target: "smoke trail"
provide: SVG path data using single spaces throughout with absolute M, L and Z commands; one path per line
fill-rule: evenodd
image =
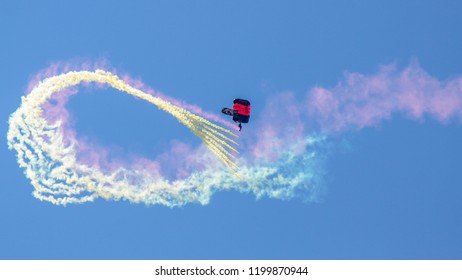
M 309 113 L 309 117 L 315 119 L 323 132 L 340 133 L 347 130 L 356 130 L 375 125 L 386 119 L 390 119 L 394 113 L 403 113 L 413 119 L 420 119 L 427 115 L 431 116 L 442 122 L 447 122 L 454 118 L 462 119 L 462 77 L 457 77 L 444 81 L 440 81 L 430 75 L 419 66 L 417 62 L 414 62 L 400 72 L 394 65 L 382 66 L 376 74 L 370 76 L 358 73 L 346 73 L 342 81 L 332 88 L 315 87 L 308 92 L 303 106 Z
M 324 164 L 330 152 L 330 139 L 335 139 L 344 132 L 374 126 L 398 113 L 403 113 L 413 119 L 420 119 L 428 115 L 442 122 L 448 122 L 453 119 L 462 119 L 462 77 L 458 76 L 444 81 L 432 77 L 416 63 L 412 63 L 401 71 L 394 65 L 382 66 L 376 74 L 346 73 L 339 83 L 332 87 L 316 87 L 311 89 L 300 99 L 294 92 L 284 92 L 272 97 L 261 108 L 264 115 L 252 117 L 252 130 L 246 129 L 240 136 L 240 154 L 236 153 L 232 132 L 206 120 L 204 116 L 213 120 L 220 120 L 217 116 L 205 112 L 197 106 L 192 106 L 165 96 L 147 87 L 139 81 L 126 76 L 121 80 L 106 71 L 87 71 L 71 72 L 46 79 L 34 87 L 30 94 L 23 98 L 22 104 L 10 118 L 8 137 L 9 148 L 17 151 L 18 162 L 35 188 L 34 194 L 37 198 L 60 205 L 93 201 L 98 198 L 164 205 L 172 207 L 194 202 L 207 204 L 215 191 L 230 190 L 252 193 L 258 197 L 289 199 L 297 197 L 307 201 L 317 201 L 323 191 Z M 153 103 L 174 116 L 202 140 L 204 144 L 194 147 L 181 143 L 174 144 L 171 149 L 153 159 L 137 156 L 129 163 L 122 161 L 111 161 L 107 159 L 108 150 L 103 147 L 95 147 L 83 139 L 79 139 L 68 123 L 69 114 L 64 107 L 68 96 L 77 93 L 77 89 L 68 87 L 85 81 L 89 82 L 104 83 Z M 167 177 L 164 166 L 172 164 L 176 177 Z M 56 67 L 42 73 L 41 79 L 56 74 Z M 55 97 L 56 106 L 49 106 L 47 101 Z
M 18 162 L 34 187 L 34 197 L 59 205 L 88 202 L 100 198 L 117 200 L 121 199 L 149 204 L 162 204 L 168 206 L 177 206 L 192 202 L 207 203 L 215 190 L 234 189 L 243 192 L 252 192 L 258 197 L 266 196 L 285 199 L 300 195 L 309 200 L 316 200 L 318 189 L 317 157 L 314 152 L 314 146 L 323 142 L 321 137 L 301 137 L 290 144 L 274 158 L 258 157 L 237 159 L 232 132 L 167 101 L 132 87 L 111 73 L 100 70 L 93 71 L 74 71 L 48 78 L 42 81 L 26 96 L 22 98 L 22 105 L 11 116 L 9 121 L 8 142 L 9 148 L 17 151 Z M 128 165 L 118 162 L 110 168 L 95 164 L 105 157 L 106 149 L 96 149 L 81 139 L 77 139 L 73 130 L 66 128 L 68 115 L 64 107 L 68 95 L 75 94 L 76 90 L 70 87 L 83 82 L 92 82 L 103 83 L 152 103 L 175 117 L 202 140 L 204 144 L 194 149 L 186 146 L 177 145 L 170 152 L 190 155 L 182 161 L 186 167 L 183 173 L 174 180 L 168 179 L 159 167 L 163 162 L 144 158 L 138 158 Z M 57 106 L 48 106 L 47 102 L 54 94 L 59 97 L 55 99 Z M 51 69 L 45 73 L 53 73 L 56 69 Z M 239 170 L 237 164 L 245 167 Z M 311 153 L 308 146 L 313 147 Z M 218 159 L 223 165 L 217 164 Z M 207 149 L 213 152 L 208 154 Z

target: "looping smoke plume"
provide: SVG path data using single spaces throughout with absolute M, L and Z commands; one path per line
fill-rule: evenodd
M 376 74 L 347 73 L 337 85 L 330 88 L 314 87 L 301 99 L 291 92 L 285 92 L 269 98 L 263 107 L 264 118 L 252 116 L 252 130 L 247 130 L 240 139 L 240 153 L 237 153 L 235 134 L 223 126 L 232 127 L 218 116 L 205 112 L 199 107 L 186 104 L 149 89 L 141 82 L 124 76 L 122 80 L 113 74 L 101 70 L 71 71 L 57 76 L 55 67 L 39 74 L 40 80 L 22 100 L 22 104 L 11 116 L 9 121 L 8 142 L 9 148 L 16 150 L 19 164 L 34 187 L 34 197 L 59 205 L 88 202 L 100 198 L 150 204 L 162 204 L 170 207 L 193 203 L 207 204 L 215 191 L 230 190 L 252 193 L 256 196 L 284 199 L 301 198 L 306 201 L 317 201 L 323 190 L 324 162 L 329 153 L 328 136 L 337 136 L 346 131 L 357 130 L 376 125 L 398 113 L 403 113 L 415 120 L 429 115 L 444 123 L 456 118 L 462 119 L 462 76 L 442 81 L 431 76 L 416 63 L 412 63 L 401 71 L 393 65 L 382 66 Z M 78 93 L 73 86 L 87 82 L 103 83 L 152 103 L 173 116 L 201 139 L 203 144 L 193 147 L 180 143 L 156 159 L 138 158 L 131 163 L 113 161 L 108 168 L 104 147 L 96 148 L 76 137 L 76 133 L 68 123 L 69 114 L 64 106 L 69 95 Z M 175 178 L 169 178 L 161 167 L 167 163 L 174 163 Z M 46 102 L 53 100 L 53 96 L 61 96 L 54 99 L 57 106 L 48 106 Z

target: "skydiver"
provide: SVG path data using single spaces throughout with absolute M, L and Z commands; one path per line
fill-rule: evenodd
M 240 124 L 238 126 L 240 132 L 242 128 L 242 123 L 247 123 L 249 122 L 250 112 L 250 102 L 247 100 L 236 98 L 233 102 L 233 109 L 228 108 L 224 108 L 222 109 L 222 113 L 233 117 L 233 121 Z

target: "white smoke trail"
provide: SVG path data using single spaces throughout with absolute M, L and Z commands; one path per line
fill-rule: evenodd
M 317 187 L 321 172 L 314 172 L 317 166 L 317 153 L 308 151 L 308 147 L 322 143 L 322 138 L 310 137 L 297 137 L 282 150 L 278 152 L 275 158 L 269 159 L 264 157 L 252 159 L 252 162 L 235 158 L 237 151 L 234 147 L 233 133 L 161 98 L 153 96 L 130 86 L 113 74 L 100 70 L 95 71 L 74 71 L 48 78 L 39 83 L 28 95 L 22 98 L 22 105 L 11 116 L 9 121 L 8 142 L 9 148 L 16 150 L 20 167 L 25 168 L 25 174 L 30 180 L 35 189 L 33 193 L 36 198 L 60 205 L 71 203 L 83 203 L 100 198 L 117 200 L 121 199 L 149 204 L 162 204 L 168 206 L 178 206 L 192 202 L 207 203 L 215 190 L 235 189 L 242 192 L 253 192 L 257 197 L 266 196 L 285 199 L 301 194 L 307 199 L 316 199 Z M 200 170 L 192 172 L 185 179 L 168 180 L 157 170 L 119 166 L 115 170 L 107 171 L 79 162 L 77 154 L 79 143 L 76 139 L 66 139 L 60 119 L 50 124 L 43 116 L 43 106 L 55 93 L 83 82 L 92 82 L 103 83 L 152 103 L 177 118 L 179 122 L 186 126 L 206 144 L 193 152 L 194 160 L 206 166 Z M 212 151 L 216 156 L 206 152 L 206 148 Z M 217 157 L 224 165 L 217 164 Z M 245 168 L 238 169 L 238 163 Z

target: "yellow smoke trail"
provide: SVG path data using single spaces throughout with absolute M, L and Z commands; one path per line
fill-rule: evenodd
M 126 199 L 133 202 L 144 202 L 150 204 L 160 203 L 168 206 L 181 205 L 187 202 L 196 201 L 203 202 L 209 199 L 203 192 L 196 189 L 207 188 L 195 182 L 194 177 L 199 175 L 192 174 L 189 180 L 170 182 L 160 176 L 153 176 L 142 170 L 131 170 L 121 167 L 108 175 L 102 171 L 80 163 L 76 160 L 75 143 L 65 144 L 64 137 L 60 130 L 60 123 L 49 124 L 42 116 L 42 105 L 55 93 L 72 86 L 85 82 L 105 83 L 119 90 L 147 101 L 172 115 L 202 140 L 206 145 L 233 174 L 237 175 L 238 169 L 233 153 L 238 153 L 232 145 L 238 145 L 230 138 L 237 136 L 230 131 L 169 102 L 132 87 L 113 74 L 102 70 L 93 71 L 74 71 L 45 79 L 34 88 L 29 95 L 22 98 L 22 104 L 10 118 L 10 128 L 8 132 L 8 144 L 10 149 L 15 149 L 18 153 L 18 162 L 21 167 L 26 168 L 25 172 L 35 189 L 34 194 L 37 198 L 61 205 L 91 201 L 98 197 L 109 199 Z

